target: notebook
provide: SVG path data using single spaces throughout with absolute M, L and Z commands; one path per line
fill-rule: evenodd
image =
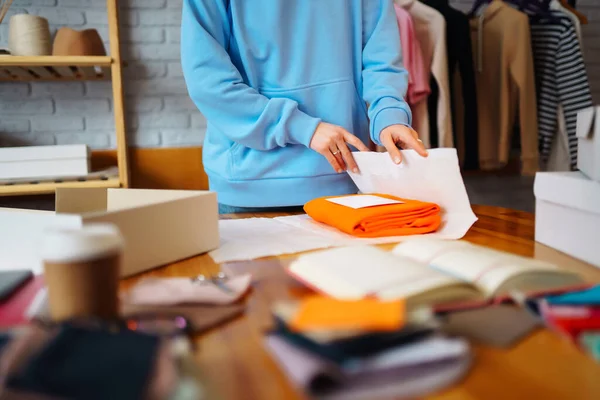
M 288 271 L 293 277 L 320 292 L 338 299 L 358 299 L 370 296 L 385 300 L 404 298 L 409 306 L 425 305 L 430 306 L 458 302 L 479 302 L 507 296 L 512 292 L 535 293 L 582 285 L 584 281 L 580 276 L 543 261 L 515 255 L 462 241 L 451 241 L 429 238 L 409 239 L 398 245 L 391 252 L 372 246 L 362 246 L 342 247 L 314 252 L 300 256 L 289 264 Z

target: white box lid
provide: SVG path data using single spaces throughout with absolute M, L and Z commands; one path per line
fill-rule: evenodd
M 534 192 L 536 199 L 543 200 L 592 213 L 596 214 L 600 214 L 600 182 L 593 181 L 577 170 L 572 172 L 540 172 L 536 174 L 534 186 Z
M 74 144 L 72 145 L 56 145 L 34 146 L 10 147 L 0 147 L 0 162 L 13 162 L 39 160 L 86 158 L 89 156 L 89 150 L 87 145 L 83 144 Z
M 580 138 L 591 138 L 594 133 L 594 129 L 592 129 L 597 121 L 595 121 L 597 111 L 600 111 L 600 107 L 589 107 L 578 112 L 577 116 L 576 135 Z

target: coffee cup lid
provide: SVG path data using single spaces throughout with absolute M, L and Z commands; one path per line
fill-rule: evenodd
M 97 223 L 86 225 L 80 228 L 55 228 L 47 230 L 44 235 L 41 248 L 41 257 L 44 261 L 65 263 L 82 261 L 99 258 L 105 256 L 114 254 L 122 250 L 124 243 L 123 238 L 118 228 L 112 224 Z

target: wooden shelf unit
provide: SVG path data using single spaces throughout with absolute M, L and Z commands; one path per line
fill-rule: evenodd
M 118 178 L 109 178 L 107 179 L 97 179 L 81 181 L 49 182 L 4 185 L 0 185 L 0 195 L 5 196 L 35 195 L 46 194 L 50 194 L 54 193 L 56 189 L 61 187 L 76 188 L 116 188 L 121 187 L 120 182 Z
M 119 31 L 118 0 L 106 0 L 107 14 L 109 30 L 109 40 L 110 56 L 47 56 L 31 57 L 0 55 L 0 82 L 13 81 L 67 81 L 110 80 L 112 84 L 113 104 L 113 114 L 115 125 L 118 178 L 96 178 L 79 181 L 24 183 L 0 185 L 0 196 L 15 195 L 44 194 L 52 193 L 59 187 L 129 187 L 130 174 L 128 164 L 128 154 L 125 121 L 121 55 L 120 54 Z
M 113 62 L 112 58 L 108 56 L 86 57 L 70 56 L 72 57 L 56 56 L 44 56 L 34 57 L 12 56 L 0 56 L 0 81 L 60 81 L 83 80 L 107 80 L 111 78 L 111 67 Z

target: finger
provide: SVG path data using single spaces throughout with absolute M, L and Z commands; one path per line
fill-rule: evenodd
M 409 137 L 408 137 L 405 143 L 406 147 L 409 148 L 414 149 L 420 155 L 424 157 L 428 157 L 428 153 L 424 145 L 420 139 L 416 138 L 413 136 Z
M 346 166 L 354 173 L 358 173 L 358 167 L 354 159 L 350 150 L 343 139 L 340 139 L 337 145 L 340 150 Z
M 337 161 L 340 167 L 344 170 L 346 169 L 346 164 L 344 163 L 344 159 L 341 150 L 339 149 L 339 145 L 337 145 L 331 150 L 330 151 Z
M 362 151 L 366 151 L 366 152 L 370 151 L 368 147 L 357 137 L 353 135 L 345 130 L 342 129 L 344 140 L 348 143 L 356 148 L 357 150 Z
M 341 173 L 343 170 L 339 164 L 337 159 L 336 158 L 329 150 L 325 150 L 322 154 L 327 160 L 331 165 L 333 168 L 337 173 Z
M 394 163 L 399 164 L 402 162 L 402 156 L 400 151 L 397 147 L 391 135 L 382 135 L 381 139 L 382 143 L 388 152 L 388 153 L 394 162 Z

